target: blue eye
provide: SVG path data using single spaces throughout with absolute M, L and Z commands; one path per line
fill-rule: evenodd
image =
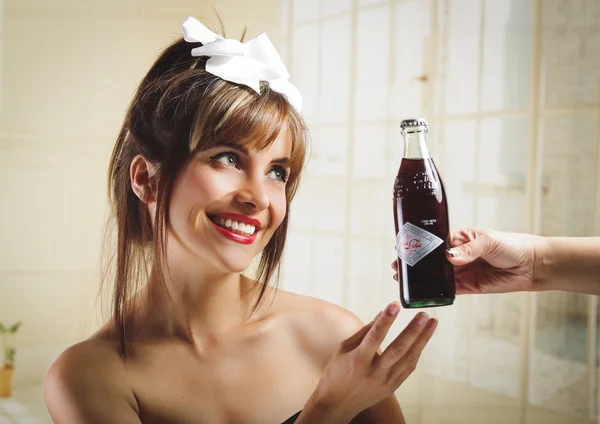
M 268 175 L 273 176 L 270 178 L 273 178 L 284 183 L 287 182 L 289 176 L 288 174 L 288 170 L 284 168 L 280 167 L 275 167 L 270 171 Z
M 211 159 L 225 166 L 232 167 L 237 167 L 238 165 L 238 159 L 237 155 L 231 152 L 223 152 L 211 157 Z

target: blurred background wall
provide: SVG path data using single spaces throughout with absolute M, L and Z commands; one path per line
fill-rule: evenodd
M 97 304 L 98 266 L 106 208 L 106 167 L 119 124 L 136 85 L 162 48 L 180 34 L 180 23 L 190 14 L 217 28 L 213 5 L 221 16 L 230 37 L 237 37 L 247 25 L 250 37 L 266 31 L 286 61 L 293 81 L 305 96 L 305 114 L 312 132 L 313 154 L 292 210 L 292 222 L 281 287 L 325 299 L 347 307 L 367 321 L 399 293 L 389 265 L 395 257 L 391 193 L 402 151 L 398 124 L 404 117 L 423 116 L 430 122 L 430 148 L 447 187 L 452 227 L 475 226 L 548 235 L 600 235 L 600 0 L 227 0 L 208 2 L 193 0 L 3 0 L 0 11 L 0 322 L 24 321 L 14 341 L 17 348 L 16 392 L 13 399 L 0 401 L 0 423 L 48 423 L 39 386 L 46 368 L 63 349 L 93 332 L 102 323 Z M 455 306 L 429 311 L 441 321 L 419 369 L 397 393 L 410 423 L 597 423 L 599 404 L 598 298 L 564 293 L 460 296 Z M 404 311 L 395 327 L 396 334 L 415 313 Z

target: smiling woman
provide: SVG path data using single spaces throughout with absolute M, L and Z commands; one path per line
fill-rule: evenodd
M 113 207 L 117 240 L 109 265 L 114 268 L 112 317 L 96 334 L 64 351 L 47 372 L 44 395 L 53 421 L 61 423 L 276 423 L 287 422 L 308 423 L 400 423 L 405 422 L 393 392 L 411 374 L 437 323 L 421 313 L 382 353 L 379 348 L 400 309 L 395 302 L 366 326 L 351 313 L 327 302 L 278 290 L 268 284 L 277 280 L 286 237 L 290 207 L 305 160 L 307 133 L 300 111 L 301 100 L 275 50 L 264 34 L 245 44 L 220 37 L 190 17 L 183 25 L 184 38 L 177 40 L 162 53 L 142 81 L 129 107 L 113 152 L 109 170 L 110 197 Z M 260 259 L 256 281 L 242 274 L 257 255 Z

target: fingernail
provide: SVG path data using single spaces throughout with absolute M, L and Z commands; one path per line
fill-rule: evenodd
M 434 330 L 437 326 L 438 324 L 438 320 L 434 318 L 430 320 L 429 319 L 429 324 L 428 324 L 431 329 L 432 330 Z
M 386 312 L 391 315 L 396 315 L 399 311 L 399 306 L 397 303 L 393 303 L 389 305 L 388 305 L 386 309 Z
M 451 257 L 455 258 L 456 257 L 460 256 L 460 251 L 456 249 L 448 249 L 447 251 Z
M 429 318 L 429 317 L 426 313 L 422 312 L 420 312 L 417 316 L 417 324 L 423 326 L 428 322 Z

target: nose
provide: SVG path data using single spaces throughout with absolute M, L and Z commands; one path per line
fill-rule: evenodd
M 244 204 L 244 206 L 254 212 L 260 211 L 266 209 L 270 203 L 267 189 L 265 186 L 264 177 L 260 176 L 256 177 L 252 176 L 253 177 L 248 177 L 243 185 L 236 194 L 236 197 L 239 202 Z

